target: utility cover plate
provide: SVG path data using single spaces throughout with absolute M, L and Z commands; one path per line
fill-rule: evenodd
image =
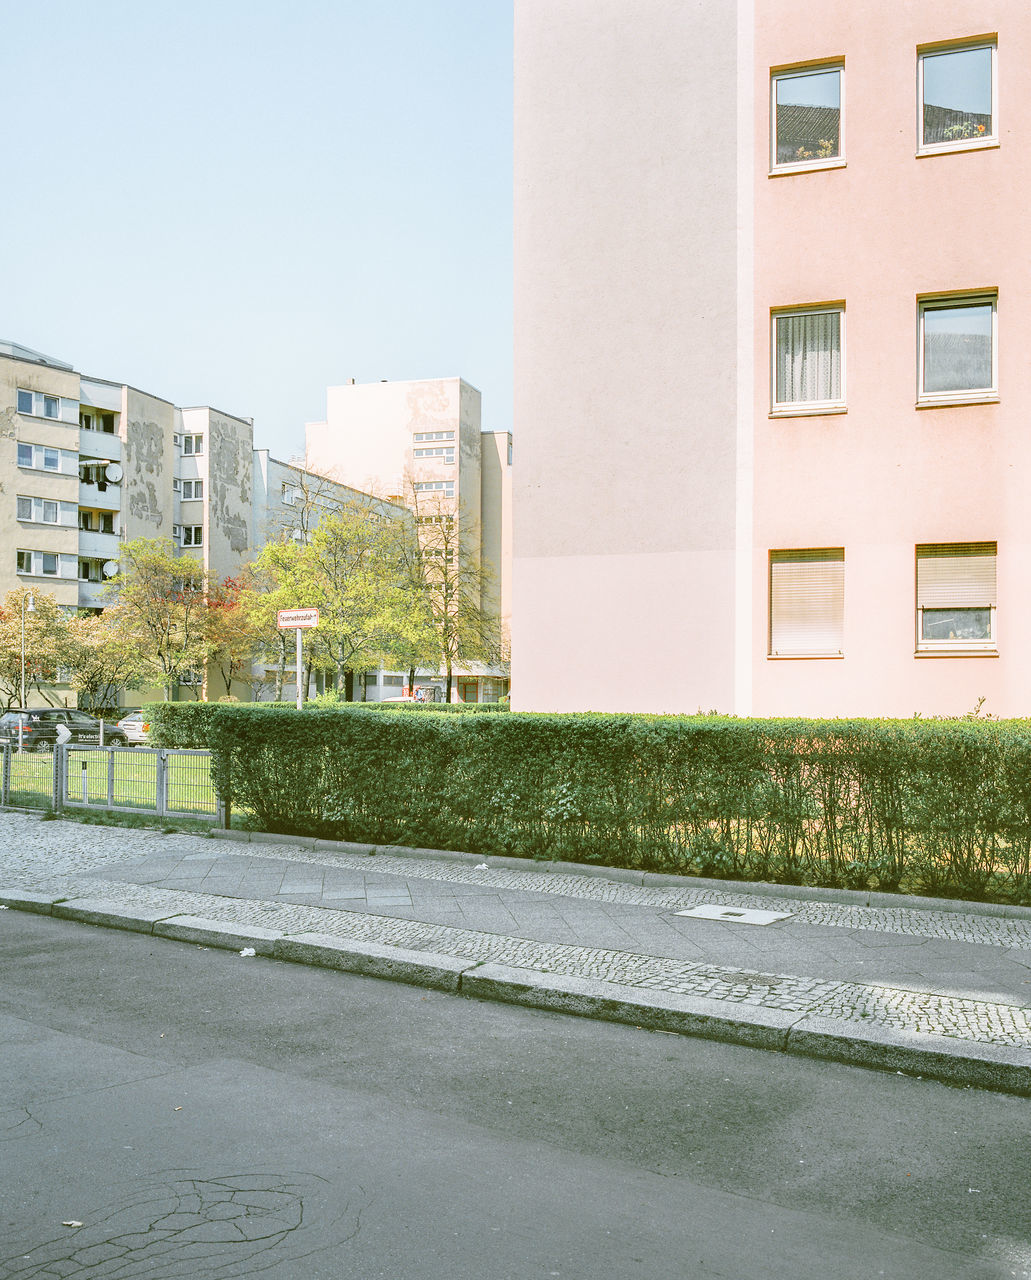
M 776 912 L 765 910 L 714 904 L 705 904 L 674 913 L 679 916 L 753 925 L 768 925 L 776 921 L 791 917 L 792 912 Z

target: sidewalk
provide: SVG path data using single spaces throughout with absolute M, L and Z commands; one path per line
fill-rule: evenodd
M 673 1031 L 1031 1095 L 1031 910 L 775 886 L 753 886 L 509 859 L 222 832 L 216 838 L 88 826 L 9 813 L 0 816 L 0 904 L 71 919 L 423 984 L 473 997 L 498 999 Z

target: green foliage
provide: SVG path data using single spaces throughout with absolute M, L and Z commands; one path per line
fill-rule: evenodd
M 234 805 L 249 808 L 261 829 L 365 841 L 512 854 L 735 878 L 1031 902 L 1031 723 L 1024 721 L 771 721 L 617 715 L 449 714 L 449 707 L 425 707 L 409 715 L 371 705 L 296 709 L 257 704 L 208 707 L 190 730 L 211 746 L 213 780 Z M 177 718 L 185 726 L 200 708 L 181 704 L 161 710 L 161 734 Z

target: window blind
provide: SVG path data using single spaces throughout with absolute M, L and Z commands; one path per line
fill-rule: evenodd
M 840 654 L 843 650 L 844 578 L 844 548 L 826 548 L 770 552 L 770 652 L 771 656 Z
M 996 607 L 996 574 L 997 544 L 993 542 L 932 545 L 917 546 L 917 602 L 919 608 Z

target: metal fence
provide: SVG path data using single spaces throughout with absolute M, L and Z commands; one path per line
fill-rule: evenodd
M 221 821 L 224 814 L 210 779 L 210 752 L 201 750 L 57 745 L 53 752 L 19 752 L 14 744 L 3 744 L 1 805 L 5 807 L 53 809 L 103 809 L 165 817 L 178 816 Z

